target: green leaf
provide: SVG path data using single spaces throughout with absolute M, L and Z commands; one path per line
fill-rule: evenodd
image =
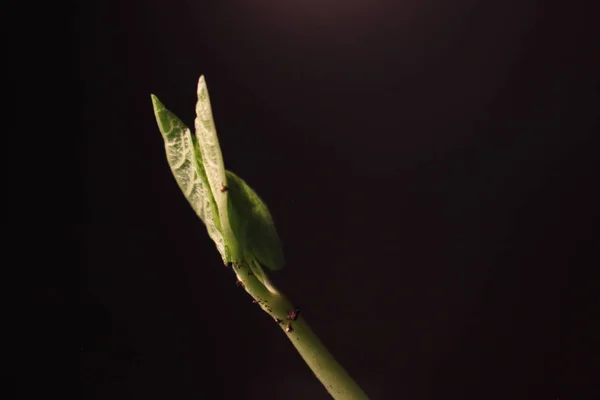
M 241 249 L 237 246 L 239 244 L 231 230 L 227 208 L 228 200 L 228 185 L 223 158 L 219 142 L 213 117 L 209 94 L 204 76 L 201 76 L 198 81 L 195 126 L 195 133 L 198 143 L 207 179 L 219 213 L 221 230 L 225 243 L 227 253 L 232 262 L 239 262 L 242 256 Z
M 271 215 L 266 205 L 256 193 L 248 184 L 228 169 L 227 173 L 229 185 L 229 200 L 228 209 L 231 226 L 242 252 L 244 259 L 249 261 L 255 258 L 263 265 L 272 270 L 282 269 L 285 263 L 281 243 Z
M 202 161 L 202 157 L 198 144 L 194 139 L 189 128 L 176 116 L 163 105 L 155 95 L 151 95 L 156 119 L 165 143 L 166 154 L 168 163 L 179 187 L 194 210 L 206 226 L 209 236 L 215 243 L 225 263 L 229 261 L 225 248 L 225 242 L 221 230 L 218 209 L 210 189 Z

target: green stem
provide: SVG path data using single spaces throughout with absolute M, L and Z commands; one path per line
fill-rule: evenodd
M 364 392 L 327 349 L 311 329 L 301 314 L 294 320 L 288 319 L 289 313 L 296 309 L 293 305 L 267 278 L 259 264 L 251 260 L 250 267 L 246 265 L 234 266 L 234 272 L 246 291 L 250 294 L 263 310 L 275 320 L 315 375 L 334 399 L 339 400 L 369 400 Z

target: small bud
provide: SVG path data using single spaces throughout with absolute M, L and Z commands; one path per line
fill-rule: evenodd
M 289 332 L 293 332 L 292 323 L 290 322 L 288 322 L 286 326 L 286 332 L 291 333 Z
M 274 319 L 277 324 L 279 324 L 283 321 L 282 320 L 276 317 Z
M 296 321 L 300 313 L 300 311 L 297 307 L 295 310 L 289 312 L 287 318 L 289 320 Z
M 223 193 L 225 193 L 228 189 L 228 187 L 223 184 L 221 184 L 220 192 Z

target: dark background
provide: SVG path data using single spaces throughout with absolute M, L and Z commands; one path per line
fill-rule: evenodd
M 300 306 L 313 329 L 373 399 L 480 399 L 585 398 L 586 371 L 576 358 L 577 345 L 564 352 L 561 342 L 563 292 L 575 266 L 589 263 L 585 252 L 593 241 L 591 195 L 598 180 L 592 172 L 597 156 L 590 139 L 599 114 L 592 14 L 572 6 L 552 8 L 533 1 L 478 2 L 406 1 L 258 1 L 204 2 L 190 1 L 81 2 L 63 11 L 70 49 L 61 78 L 50 79 L 53 90 L 41 97 L 61 109 L 78 150 L 70 154 L 82 167 L 61 170 L 73 192 L 76 241 L 81 243 L 78 326 L 82 394 L 85 399 L 327 399 L 328 395 L 283 335 L 234 280 L 171 176 L 149 97 L 153 92 L 186 123 L 193 126 L 196 83 L 205 74 L 226 166 L 243 177 L 269 205 L 284 245 L 288 267 L 271 277 Z M 45 56 L 26 54 L 40 67 L 55 65 L 54 44 L 41 29 L 36 43 L 47 49 Z M 49 288 L 48 314 L 62 301 L 55 286 Z

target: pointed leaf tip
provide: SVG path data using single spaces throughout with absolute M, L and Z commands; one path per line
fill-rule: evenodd
M 152 94 L 151 93 L 151 98 L 153 105 L 153 106 L 155 110 L 161 106 L 162 106 L 162 104 L 156 95 Z
M 204 99 L 209 97 L 207 83 L 204 75 L 201 75 L 198 81 L 197 89 L 197 93 L 198 97 Z
M 152 100 L 155 117 L 161 133 L 165 137 L 171 133 L 173 127 L 173 123 L 181 123 L 173 114 L 169 112 L 161 101 L 153 94 L 150 95 Z

